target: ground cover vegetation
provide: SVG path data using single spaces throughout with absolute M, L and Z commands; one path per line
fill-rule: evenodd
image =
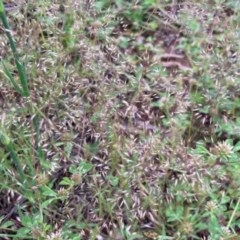
M 114 240 L 171 239 L 239 239 L 240 229 L 240 66 L 240 53 L 240 4 L 238 0 L 140 0 L 136 1 L 116 0 L 58 0 L 20 1 L 0 1 L 1 26 L 0 31 L 0 141 L 0 239 L 110 239 Z

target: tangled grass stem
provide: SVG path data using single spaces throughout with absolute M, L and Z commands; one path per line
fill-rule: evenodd
M 3 64 L 4 70 L 6 75 L 9 80 L 13 85 L 15 88 L 22 96 L 27 97 L 30 95 L 28 86 L 26 72 L 25 68 L 22 64 L 19 59 L 18 53 L 15 45 L 13 37 L 12 37 L 8 22 L 7 20 L 3 2 L 0 0 L 0 17 L 2 22 L 5 29 L 6 34 L 8 38 L 10 44 L 11 50 L 13 54 L 15 63 L 19 74 L 21 88 L 19 86 L 7 68 L 3 62 Z

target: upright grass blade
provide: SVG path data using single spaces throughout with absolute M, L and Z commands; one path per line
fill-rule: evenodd
M 4 64 L 3 63 L 5 73 L 9 80 L 13 85 L 18 92 L 23 96 L 27 97 L 30 95 L 28 86 L 26 73 L 25 68 L 21 63 L 19 59 L 18 53 L 12 36 L 6 16 L 4 5 L 2 1 L 3 0 L 0 0 L 0 17 L 2 22 L 5 29 L 5 32 L 8 38 L 10 44 L 11 50 L 13 54 L 14 60 L 19 74 L 21 89 L 18 85 Z
M 35 146 L 36 156 L 39 160 L 41 165 L 43 165 L 42 167 L 44 167 L 43 159 L 44 159 L 44 153 L 41 146 L 39 145 L 40 133 L 39 124 L 39 120 L 40 116 L 39 113 L 36 113 L 36 114 L 33 118 L 32 120 L 34 129 L 35 137 Z
M 3 60 L 2 62 L 2 66 L 3 65 L 4 72 L 9 81 L 10 81 L 17 91 L 17 92 L 23 96 L 24 96 L 23 90 L 19 86 L 16 82 L 8 69 L 5 64 Z
M 239 208 L 240 202 L 240 198 L 239 198 L 237 203 L 232 214 L 230 219 L 227 225 L 227 229 L 229 229 L 230 228 L 233 221 L 234 217 L 236 217 L 237 212 Z
M 13 146 L 10 139 L 9 138 L 4 131 L 3 131 L 0 126 L 0 140 L 3 145 L 7 150 L 10 154 L 16 168 L 19 174 L 20 178 L 20 179 L 22 182 L 23 183 L 26 178 L 24 173 L 23 170 L 23 166 L 22 168 L 21 163 L 15 151 L 14 150 Z

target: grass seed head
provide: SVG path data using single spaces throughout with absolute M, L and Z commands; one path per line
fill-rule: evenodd
M 227 158 L 233 154 L 234 153 L 233 149 L 233 145 L 232 147 L 228 142 L 224 141 L 222 142 L 218 142 L 211 150 L 212 153 L 218 157 L 223 158 Z

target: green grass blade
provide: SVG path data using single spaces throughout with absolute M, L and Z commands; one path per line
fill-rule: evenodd
M 239 198 L 237 203 L 232 214 L 228 223 L 227 226 L 228 230 L 230 228 L 234 218 L 236 215 L 239 208 L 240 202 L 240 198 Z
M 32 118 L 34 130 L 35 136 L 35 146 L 36 156 L 40 162 L 42 164 L 44 157 L 44 153 L 42 149 L 42 148 L 39 143 L 41 141 L 39 140 L 40 138 L 39 120 L 39 113 L 35 113 L 37 114 L 33 117 L 33 120 Z
M 21 63 L 20 63 L 18 54 L 13 37 L 12 37 L 8 22 L 6 16 L 3 3 L 2 0 L 0 0 L 0 17 L 2 21 L 3 25 L 5 29 L 5 32 L 8 38 L 10 44 L 11 50 L 13 54 L 15 63 L 19 74 L 20 82 L 22 89 L 22 91 L 19 91 L 20 88 L 18 86 L 17 90 L 21 95 L 27 97 L 30 95 L 28 86 L 26 73 L 25 69 Z M 9 77 L 9 74 L 7 74 L 9 79 L 11 80 L 11 82 L 16 89 L 17 82 L 16 84 L 16 82 L 13 78 Z M 14 85 L 13 83 L 14 81 Z
M 11 157 L 18 172 L 21 180 L 22 182 L 23 183 L 26 179 L 25 175 L 23 171 L 23 169 L 21 165 L 21 163 L 16 153 L 15 152 L 13 147 L 11 143 L 6 146 L 6 147 L 9 152 Z
M 2 63 L 4 70 L 4 72 L 7 78 L 12 84 L 17 91 L 20 95 L 24 95 L 23 91 L 22 90 L 18 85 L 14 79 L 10 72 L 4 63 L 3 61 Z
M 13 146 L 10 139 L 2 130 L 0 127 L 0 140 L 2 143 L 6 148 L 10 154 L 11 157 L 18 172 L 21 180 L 23 184 L 23 182 L 26 178 L 22 168 L 21 163 L 17 155 L 14 150 Z
M 28 86 L 26 73 L 25 69 L 18 59 L 17 58 L 15 62 L 18 70 L 21 86 L 22 85 L 23 90 L 23 94 L 26 98 L 27 97 L 31 94 L 29 94 L 29 90 Z
M 5 10 L 4 5 L 2 1 L 3 0 L 0 0 L 0 14 L 4 13 Z

